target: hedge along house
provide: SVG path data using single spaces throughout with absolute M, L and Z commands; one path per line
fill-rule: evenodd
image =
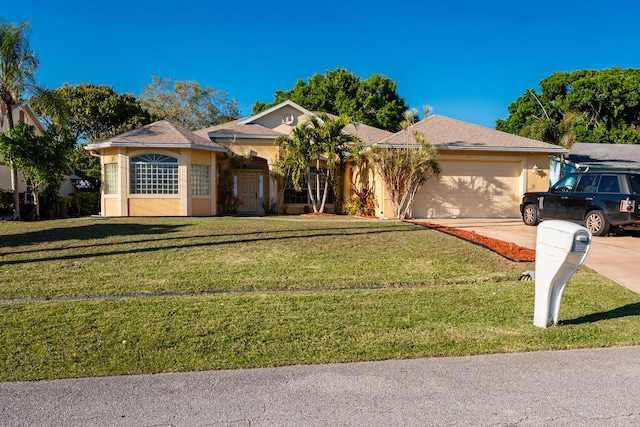
M 502 132 L 438 115 L 432 115 L 402 131 L 376 144 L 392 148 L 415 145 L 414 131 L 423 132 L 426 141 L 432 144 L 438 151 L 441 170 L 440 179 L 431 178 L 415 196 L 411 215 L 416 218 L 438 218 L 471 217 L 504 218 L 520 216 L 519 207 L 524 191 L 546 191 L 549 186 L 549 156 L 566 153 L 564 148 L 551 144 Z M 379 205 L 377 215 L 383 217 L 392 217 L 393 213 L 384 186 L 379 178 L 374 177 L 377 198 Z
M 265 214 L 265 208 L 274 208 L 283 213 L 295 214 L 304 213 L 310 204 L 308 192 L 304 184 L 301 191 L 296 191 L 290 182 L 282 182 L 278 172 L 279 148 L 274 144 L 277 138 L 284 135 L 290 135 L 293 129 L 303 123 L 314 114 L 291 101 L 285 101 L 256 115 L 193 132 L 225 147 L 238 156 L 243 156 L 246 160 L 241 167 L 229 169 L 233 185 L 233 193 L 241 202 L 237 208 L 238 214 Z M 345 131 L 358 137 L 366 143 L 370 144 L 392 135 L 392 133 L 363 124 L 353 123 L 345 127 Z M 319 178 L 323 184 L 323 176 L 312 167 L 310 177 L 313 188 Z M 350 191 L 350 179 L 343 179 L 343 194 L 348 195 Z M 328 199 L 327 212 L 334 212 L 333 195 L 329 194 Z M 223 170 L 229 167 L 227 163 L 222 166 Z
M 101 203 L 101 216 L 209 216 L 218 214 L 217 193 L 218 163 L 227 157 L 228 150 L 224 147 L 164 120 L 97 142 L 86 144 L 85 149 L 97 153 L 100 157 L 103 180 Z

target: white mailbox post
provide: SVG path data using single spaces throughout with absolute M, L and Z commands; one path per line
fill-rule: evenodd
M 585 259 L 591 243 L 592 235 L 586 228 L 574 223 L 560 220 L 543 221 L 538 227 L 536 248 L 534 325 L 545 329 L 553 323 L 557 323 L 560 306 L 560 302 L 565 285 Z

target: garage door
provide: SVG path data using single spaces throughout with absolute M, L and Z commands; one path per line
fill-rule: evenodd
M 521 194 L 520 176 L 523 169 L 523 161 L 475 161 L 441 160 L 442 173 L 439 182 L 433 178 L 426 183 L 416 196 L 413 207 L 413 216 L 417 218 L 478 217 L 496 218 L 503 217 L 518 217 Z

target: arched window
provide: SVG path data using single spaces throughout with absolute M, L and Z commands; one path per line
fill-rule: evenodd
M 137 156 L 130 159 L 130 190 L 131 194 L 178 194 L 178 162 L 177 158 L 172 157 L 160 154 L 144 154 L 146 155 Z

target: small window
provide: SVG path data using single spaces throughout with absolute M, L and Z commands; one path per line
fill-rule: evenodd
M 203 196 L 210 195 L 210 166 L 200 165 L 192 165 L 191 174 L 192 195 L 201 195 Z
M 605 193 L 620 193 L 620 188 L 618 178 L 617 176 L 603 175 L 601 178 L 600 183 L 598 188 L 598 192 Z
M 640 175 L 629 175 L 629 181 L 631 185 L 632 192 L 636 194 L 640 194 Z
M 109 163 L 104 165 L 105 171 L 104 194 L 117 194 L 118 190 L 118 174 L 117 163 Z

